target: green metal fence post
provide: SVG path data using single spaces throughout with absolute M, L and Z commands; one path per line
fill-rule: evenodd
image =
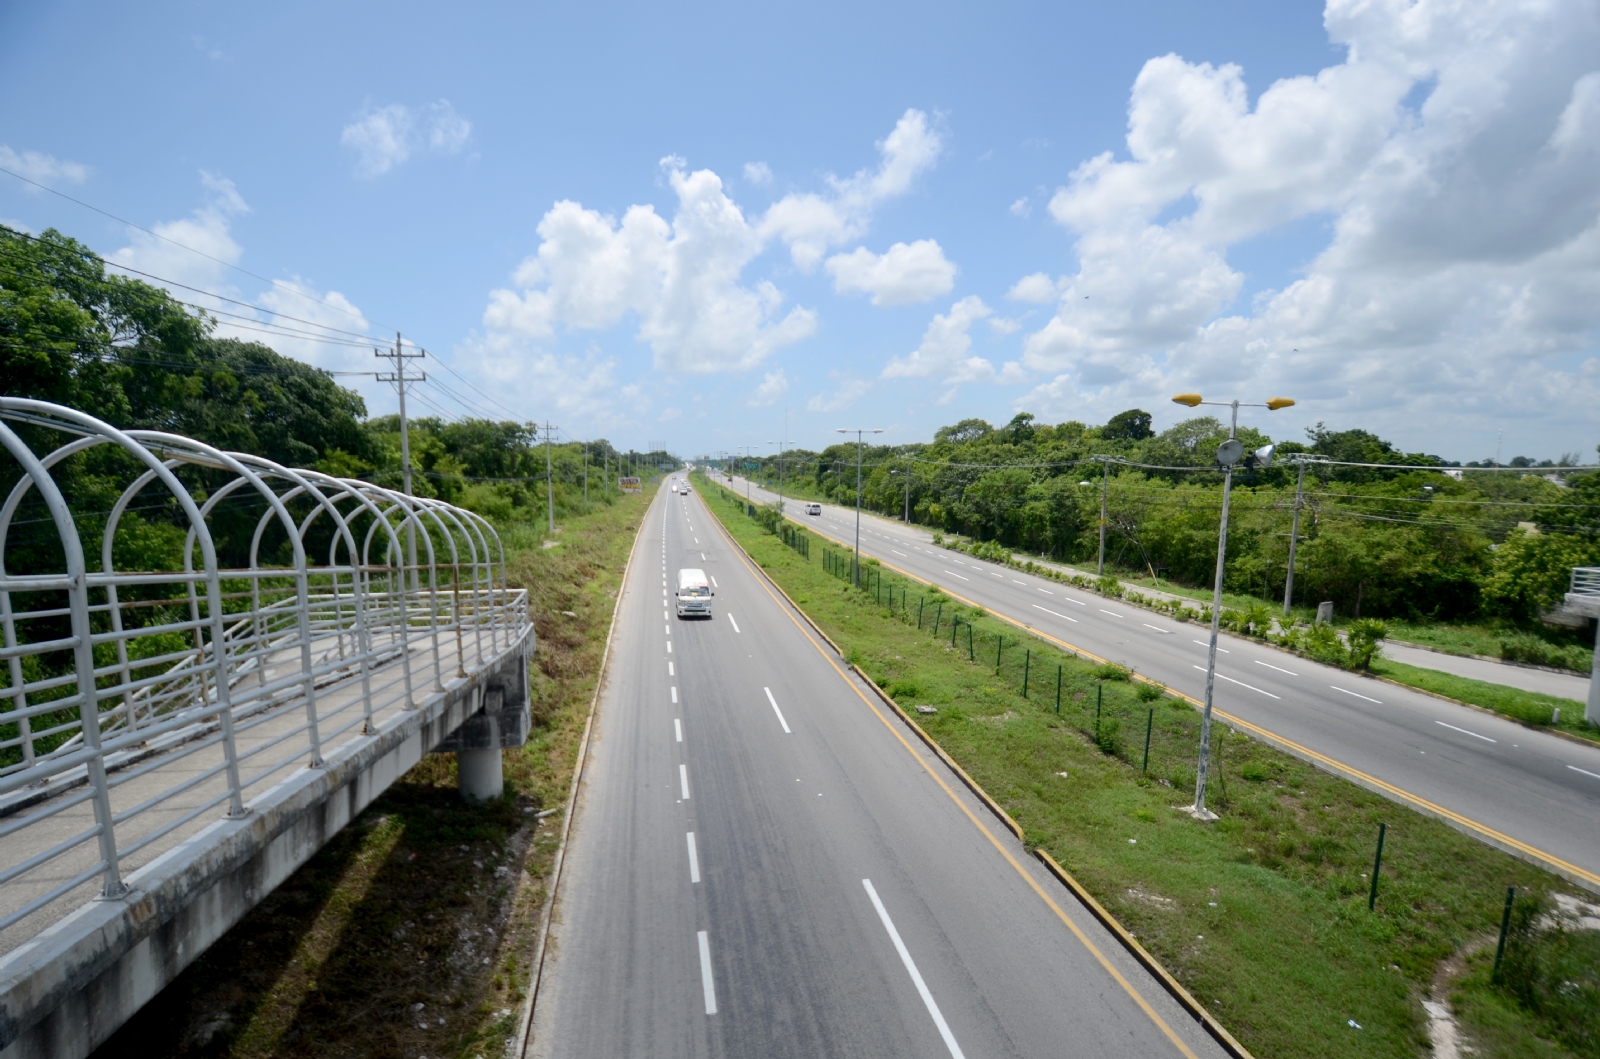
M 960 623 L 960 618 L 953 615 L 951 643 L 951 648 L 954 649 L 956 645 L 956 638 Z
M 917 627 L 920 631 L 922 627 L 923 613 L 923 607 L 925 603 L 925 597 L 919 597 L 919 605 L 917 621 Z
M 1491 982 L 1497 981 L 1504 953 L 1510 917 L 1514 901 L 1515 887 L 1509 887 L 1506 895 L 1496 954 L 1491 976 Z
M 1147 719 L 1147 729 L 1145 738 L 1142 771 L 1147 773 L 1148 767 L 1149 750 L 1153 725 L 1153 715 L 1154 711 L 1151 707 Z
M 1025 699 L 1029 696 L 1029 682 L 1031 662 L 1031 648 L 1025 651 L 1025 663 L 1023 687 L 1022 692 Z
M 1003 650 L 1003 635 L 997 635 L 997 650 L 995 668 L 996 675 L 1000 673 L 1001 658 L 1001 654 Z
M 1374 910 L 1384 842 L 1386 831 L 1386 823 L 1380 823 L 1380 827 L 1372 874 L 1369 898 L 1369 912 Z
M 1099 735 L 1103 694 L 1103 684 L 1097 684 L 1096 717 L 1095 732 L 1097 739 Z
M 970 620 L 966 622 L 968 630 L 969 652 L 969 662 L 975 661 L 973 642 L 973 624 Z
M 1055 713 L 1059 716 L 1060 712 L 1062 679 L 1062 667 L 1058 664 L 1055 701 Z

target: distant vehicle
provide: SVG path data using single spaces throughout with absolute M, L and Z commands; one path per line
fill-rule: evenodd
M 705 573 L 701 569 L 685 568 L 678 571 L 678 584 L 676 596 L 676 611 L 679 618 L 699 616 L 711 618 L 711 598 L 714 594 Z
M 680 492 L 685 495 L 689 494 L 691 490 L 687 482 L 684 482 L 680 488 Z
M 808 503 L 805 507 L 805 511 L 806 515 L 821 516 L 821 505 L 818 503 Z

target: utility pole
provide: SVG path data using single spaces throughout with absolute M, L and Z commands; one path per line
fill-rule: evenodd
M 392 360 L 395 370 L 391 373 L 374 373 L 377 381 L 395 383 L 398 393 L 402 467 L 402 487 L 405 495 L 413 496 L 412 470 L 409 451 L 409 429 L 406 405 L 406 383 L 426 381 L 426 372 L 410 376 L 405 369 L 405 361 L 409 359 L 422 359 L 426 357 L 426 350 L 419 349 L 413 353 L 405 353 L 401 334 L 397 330 L 395 343 L 392 353 L 374 349 L 375 358 Z M 407 525 L 408 554 L 406 560 L 411 570 L 412 590 L 418 590 L 418 566 L 416 552 L 415 524 L 408 516 Z
M 1294 501 L 1291 533 L 1289 545 L 1285 593 L 1283 604 L 1283 614 L 1287 617 L 1290 613 L 1295 571 L 1298 531 L 1307 461 L 1298 458 L 1297 488 Z
M 588 485 L 589 451 L 587 441 L 584 444 L 584 498 L 586 507 L 589 500 Z
M 906 472 L 905 491 L 905 504 L 903 521 L 906 526 L 909 526 L 909 488 L 911 481 L 912 464 L 909 456 Z
M 1109 473 L 1109 458 L 1101 457 L 1103 472 L 1101 507 L 1099 523 L 1099 549 L 1097 571 L 1098 578 L 1104 576 L 1107 529 L 1107 508 Z
M 553 536 L 555 532 L 553 500 L 553 481 L 551 449 L 553 427 L 547 422 L 545 426 L 547 458 L 547 503 L 549 532 Z

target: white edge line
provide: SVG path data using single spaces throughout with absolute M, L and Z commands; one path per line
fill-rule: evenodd
M 783 728 L 785 734 L 793 734 L 787 724 L 785 719 L 769 688 L 764 687 L 764 691 L 778 718 Z
M 698 944 L 706 1015 L 713 1015 L 717 1013 L 714 980 L 712 970 L 708 936 L 707 931 L 698 931 Z
M 948 1026 L 936 1002 L 921 975 L 870 880 L 862 879 L 863 886 L 888 933 L 894 946 L 953 1058 L 964 1059 L 964 1055 Z

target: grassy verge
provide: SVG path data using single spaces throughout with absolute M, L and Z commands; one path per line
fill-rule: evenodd
M 1412 666 L 1376 657 L 1370 664 L 1370 672 L 1403 684 L 1491 710 L 1531 725 L 1557 728 L 1564 732 L 1600 743 L 1600 732 L 1584 720 L 1584 704 L 1575 700 L 1560 698 Z M 1559 723 L 1551 725 L 1553 710 L 1561 709 Z
M 720 520 L 844 650 L 904 707 L 934 706 L 919 722 L 1025 827 L 1028 838 L 1069 868 L 1258 1057 L 1422 1056 L 1428 1049 L 1421 1003 L 1440 961 L 1496 927 L 1506 885 L 1540 893 L 1563 888 L 1559 880 L 1432 821 L 1217 725 L 1210 802 L 1223 816 L 1216 825 L 1200 826 L 1176 810 L 1191 799 L 1198 718 L 1188 705 L 1130 679 L 1126 671 L 1077 659 L 938 592 L 866 564 L 864 590 L 848 587 L 846 556 L 813 537 L 808 558 L 763 531 L 713 487 L 702 491 Z M 1389 825 L 1376 910 L 1367 907 L 1378 824 Z M 1531 1033 L 1531 1022 L 1513 1006 L 1520 1032 Z
M 103 1056 L 144 1055 L 227 1057 L 389 1055 L 462 1057 L 501 1054 L 515 1029 L 560 826 L 559 814 L 539 824 L 535 812 L 564 803 L 624 565 L 653 488 L 643 495 L 625 497 L 562 523 L 550 548 L 536 527 L 513 527 L 505 533 L 510 582 L 528 589 L 539 642 L 532 675 L 533 727 L 526 747 L 505 752 L 506 797 L 482 807 L 466 806 L 456 791 L 454 755 L 427 756 L 199 959 L 96 1053 Z
M 1593 655 L 1593 643 L 1588 631 L 1539 625 L 1529 629 L 1473 624 L 1415 623 L 1398 620 L 1386 621 L 1392 638 L 1432 648 L 1451 654 L 1485 656 L 1565 669 L 1587 675 Z

